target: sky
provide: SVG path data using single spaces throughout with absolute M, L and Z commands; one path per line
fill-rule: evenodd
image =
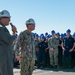
M 22 31 L 26 29 L 25 21 L 29 18 L 33 18 L 35 20 L 36 24 L 35 30 L 32 32 L 40 34 L 42 33 L 45 34 L 47 31 L 50 35 L 51 33 L 52 32 L 50 31 L 55 30 L 56 32 L 65 33 L 67 29 L 71 29 L 71 31 L 72 35 L 75 31 L 75 0 L 0 0 L 0 10 L 8 10 L 10 13 L 11 17 L 11 21 L 17 28 L 18 34 Z M 11 34 L 11 28 L 10 24 L 7 28 L 8 28 L 10 32 Z

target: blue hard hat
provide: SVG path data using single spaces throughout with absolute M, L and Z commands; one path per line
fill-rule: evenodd
M 42 35 L 41 38 L 44 39 L 45 39 L 45 36 Z
M 54 29 L 53 31 L 52 29 L 51 33 L 55 33 Z
M 50 34 L 46 37 L 51 38 L 51 35 Z
M 66 33 L 62 34 L 65 36 L 66 36 Z
M 46 32 L 45 35 L 48 35 L 48 32 Z
M 71 30 L 69 29 L 65 32 L 71 32 Z
M 56 34 L 60 36 L 60 33 L 59 32 Z
M 35 34 L 35 37 L 39 37 L 39 35 L 37 34 Z
M 44 36 L 43 32 L 40 36 Z
M 35 36 L 37 33 L 34 33 Z
M 61 37 L 64 37 L 64 34 L 61 34 Z

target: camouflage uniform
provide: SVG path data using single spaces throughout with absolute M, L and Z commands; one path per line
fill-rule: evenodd
M 53 65 L 58 65 L 58 48 L 59 40 L 55 37 L 53 38 L 51 38 L 48 43 L 48 45 L 49 49 L 52 48 L 55 50 L 53 51 L 49 50 L 49 51 L 50 59 L 50 65 L 55 66 Z
M 21 75 L 32 75 L 33 70 L 34 66 L 34 61 L 35 55 L 34 57 L 35 53 L 35 49 L 34 42 L 34 38 L 33 34 L 29 32 L 26 30 L 22 32 L 21 32 L 18 38 L 18 42 L 17 42 L 19 46 L 20 48 L 21 46 L 21 56 L 22 56 L 20 64 L 21 66 Z M 17 53 L 19 53 L 18 51 Z
M 12 45 L 13 57 L 13 65 L 14 67 L 17 66 L 17 62 L 18 62 L 16 58 L 15 53 L 16 50 L 15 50 L 17 43 L 17 38 L 15 38 Z M 17 49 L 20 47 L 18 46 L 17 45 L 18 48 Z

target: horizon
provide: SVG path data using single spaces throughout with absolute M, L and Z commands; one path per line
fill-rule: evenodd
M 22 31 L 26 29 L 25 23 L 26 19 L 31 18 L 33 18 L 34 19 L 36 23 L 36 27 L 34 31 L 32 32 L 37 33 L 39 34 L 48 32 L 50 34 L 52 30 L 55 30 L 56 32 L 65 33 L 67 29 L 71 29 L 71 33 L 72 35 L 75 31 L 75 27 L 74 29 L 75 25 L 75 0 L 28 0 L 20 1 L 14 0 L 10 0 L 4 1 L 6 0 L 1 0 L 0 2 L 1 2 L 0 6 L 0 10 L 4 10 L 4 9 L 9 11 L 11 16 L 11 22 L 17 27 L 18 33 L 18 34 Z M 11 29 L 10 24 L 7 28 L 8 28 L 10 32 L 11 34 Z

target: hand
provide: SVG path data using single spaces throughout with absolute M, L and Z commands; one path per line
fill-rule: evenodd
M 12 30 L 14 34 L 17 30 L 17 29 L 13 24 L 12 29 Z
M 47 49 L 45 49 L 45 52 L 47 52 Z
M 74 50 L 72 49 L 71 48 L 69 52 L 72 52 Z
M 61 48 L 63 49 L 64 52 L 65 50 L 65 48 Z
M 16 56 L 16 59 L 19 60 L 21 59 L 21 56 Z
M 54 51 L 54 49 L 52 48 L 49 49 L 52 51 Z

